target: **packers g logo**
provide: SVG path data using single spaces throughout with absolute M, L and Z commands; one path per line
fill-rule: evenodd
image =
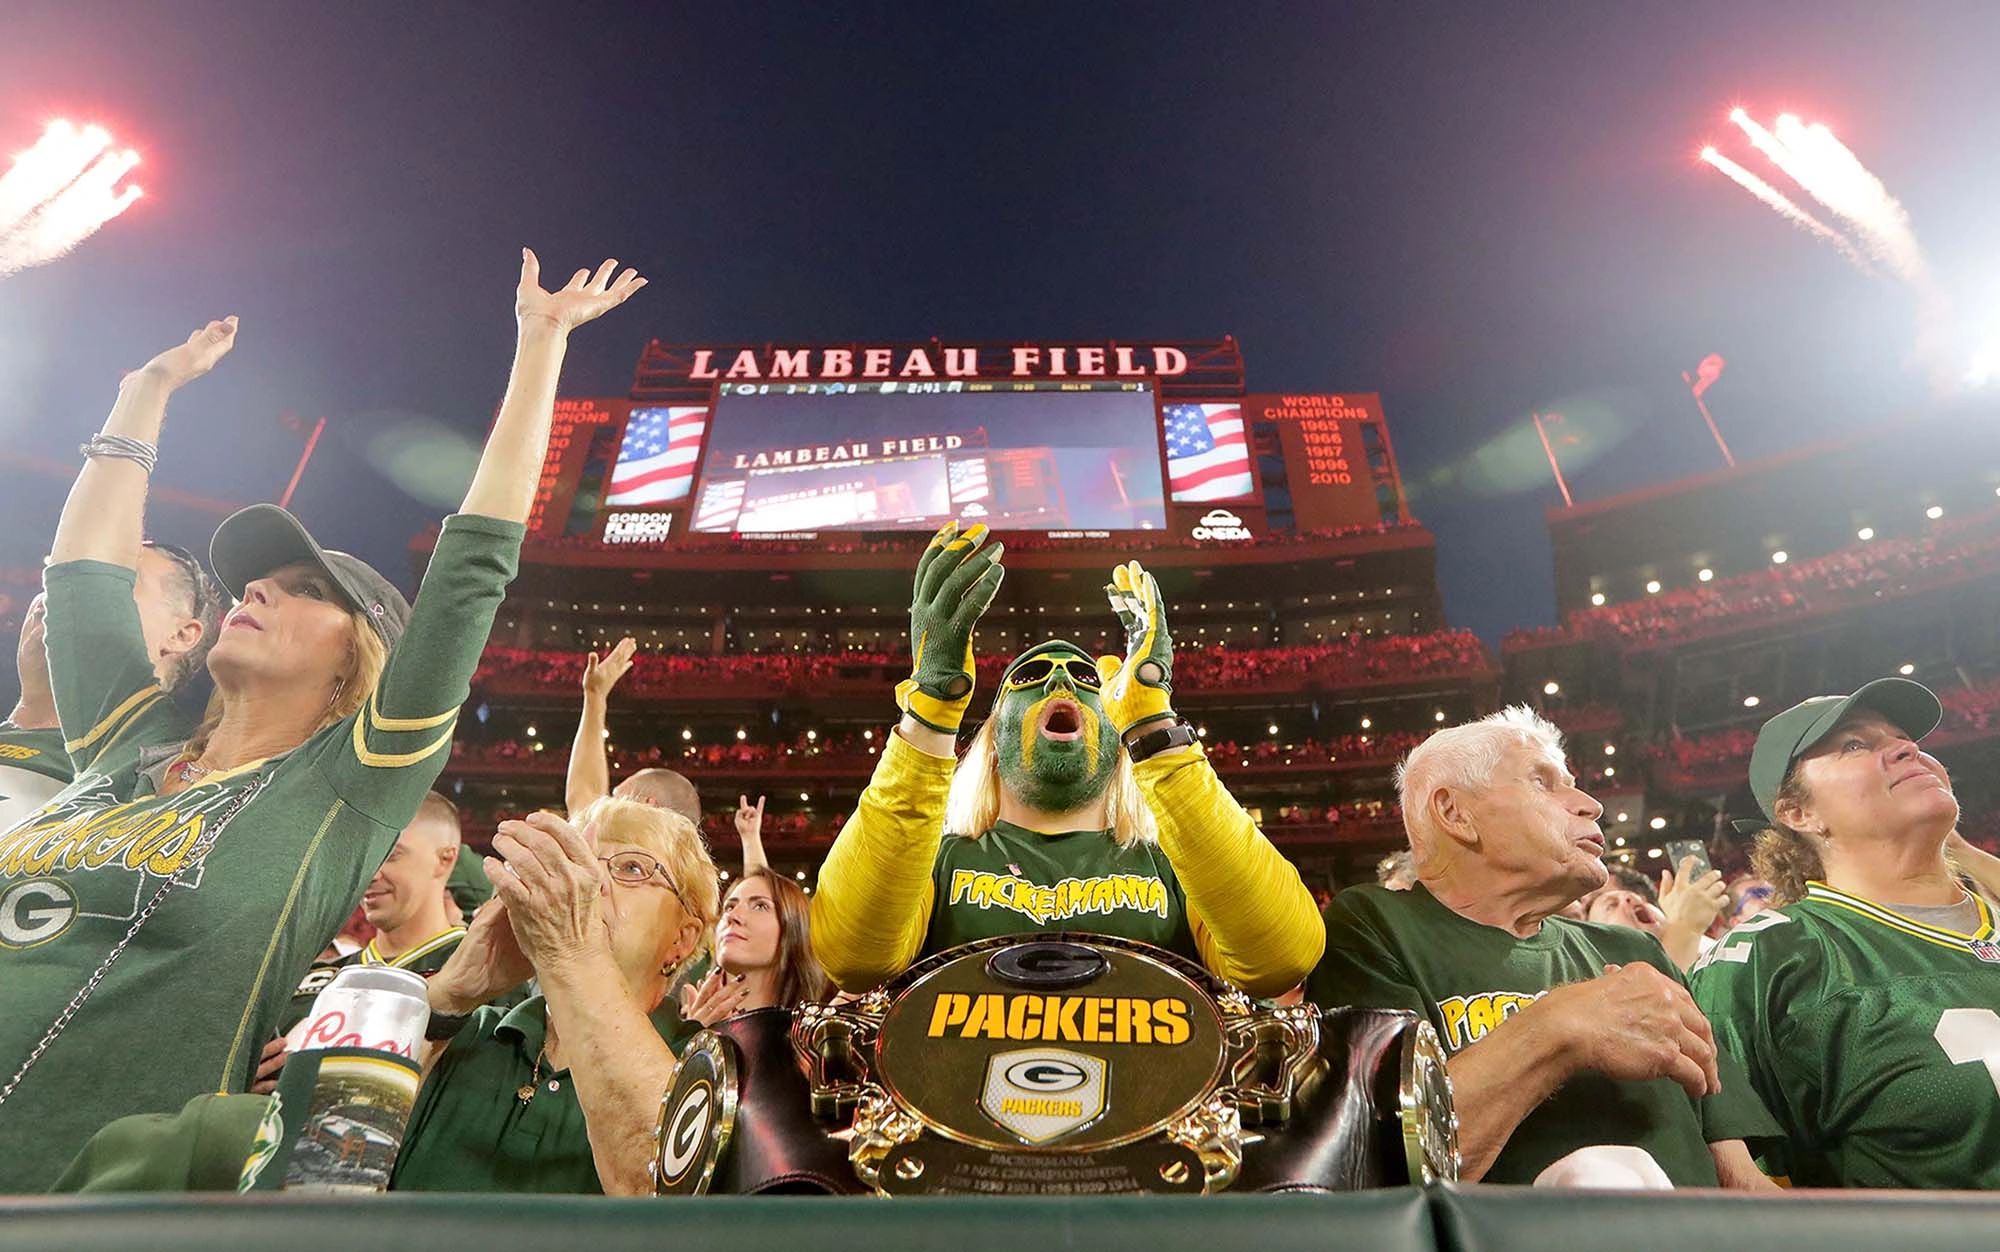
M 27 948 L 47 942 L 61 935 L 74 921 L 80 910 L 76 895 L 63 881 L 51 879 L 37 879 L 15 884 L 0 892 L 0 948 Z
M 1105 1112 L 1108 1065 L 1105 1059 L 1062 1049 L 1034 1049 L 1003 1052 L 990 1057 L 980 1103 L 981 1112 L 1025 1144 L 1040 1147 L 1096 1121 Z

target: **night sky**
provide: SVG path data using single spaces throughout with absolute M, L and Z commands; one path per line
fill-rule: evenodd
M 1692 159 L 1703 139 L 1732 140 L 1728 106 L 1826 120 L 1902 199 L 1965 316 L 2000 336 L 2000 251 L 1990 243 L 2000 191 L 2000 97 L 1992 83 L 2000 4 L 1058 5 L 34 4 L 13 0 L 0 15 L 0 145 L 25 148 L 51 116 L 101 121 L 145 154 L 146 200 L 66 260 L 0 282 L 0 562 L 25 565 L 44 553 L 66 481 L 22 468 L 21 455 L 72 462 L 113 396 L 117 376 L 212 316 L 242 315 L 237 352 L 174 405 L 158 481 L 227 501 L 275 497 L 300 447 L 279 414 L 329 417 L 329 435 L 294 504 L 317 534 L 407 580 L 406 540 L 455 503 L 506 372 L 517 247 L 527 242 L 560 274 L 613 254 L 651 277 L 647 291 L 573 340 L 566 393 L 622 393 L 647 336 L 679 341 L 1240 339 L 1253 389 L 1380 390 L 1418 517 L 1436 530 L 1448 617 L 1487 636 L 1554 616 L 1543 509 L 1557 499 L 1525 415 L 1553 408 L 1581 440 L 1564 452 L 1583 500 L 1719 464 L 1678 376 L 1712 350 L 1730 361 L 1709 400 L 1740 456 L 1757 456 L 1935 402 L 1912 356 L 1915 317 L 1900 288 L 1859 274 Z M 160 509 L 156 530 L 204 545 L 211 517 Z

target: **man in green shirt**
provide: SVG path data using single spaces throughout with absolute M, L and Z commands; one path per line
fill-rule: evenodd
M 1579 789 L 1564 762 L 1559 731 L 1526 708 L 1517 708 L 1435 734 L 1408 757 L 1397 775 L 1419 881 L 1404 893 L 1369 884 L 1343 892 L 1326 909 L 1327 949 L 1307 988 L 1316 1003 L 1411 1010 L 1429 1018 L 1450 1057 L 1466 1180 L 1631 1187 L 1714 1186 L 1770 1187 L 1741 1141 L 1776 1129 L 1739 1069 L 1719 1065 L 1711 1031 L 1658 942 L 1640 931 L 1559 918 L 1561 908 L 1606 881 L 1599 804 Z
M 171 699 L 201 668 L 218 632 L 225 597 L 192 554 L 172 545 L 149 542 L 142 547 L 133 592 L 140 628 L 159 686 L 168 694 L 161 713 L 181 713 L 180 720 L 165 729 L 185 739 L 194 724 Z M 72 780 L 74 772 L 65 747 L 51 683 L 45 637 L 45 597 L 37 595 L 26 614 L 16 648 L 20 695 L 15 707 L 0 727 L 0 832 L 11 827 L 41 807 Z

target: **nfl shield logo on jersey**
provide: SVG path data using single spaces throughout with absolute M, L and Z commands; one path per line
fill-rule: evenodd
M 1990 963 L 2000 963 L 2000 944 L 1992 940 L 1975 940 L 1970 943 L 1971 951 L 1983 961 Z

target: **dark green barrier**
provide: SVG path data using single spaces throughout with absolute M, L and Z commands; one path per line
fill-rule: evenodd
M 181 1196 L 0 1201 L 0 1248 L 92 1252 L 225 1252 L 246 1249 L 424 1252 L 447 1249 L 684 1252 L 1150 1252 L 1322 1252 L 1335 1247 L 1384 1252 L 1429 1252 L 1434 1246 L 1425 1198 L 1413 1189 L 1332 1196 L 1261 1196 L 1069 1200 L 732 1198 L 637 1200 L 459 1196 L 390 1195 L 337 1200 L 291 1197 Z
M 1576 1252 L 1605 1247 L 1620 1252 L 1691 1252 L 1715 1249 L 1795 1248 L 1821 1252 L 1991 1252 L 2000 1246 L 2000 1200 L 1969 1193 L 1815 1192 L 1773 1199 L 1723 1192 L 1642 1195 L 1474 1187 L 1436 1190 L 1430 1197 L 1441 1252 Z

